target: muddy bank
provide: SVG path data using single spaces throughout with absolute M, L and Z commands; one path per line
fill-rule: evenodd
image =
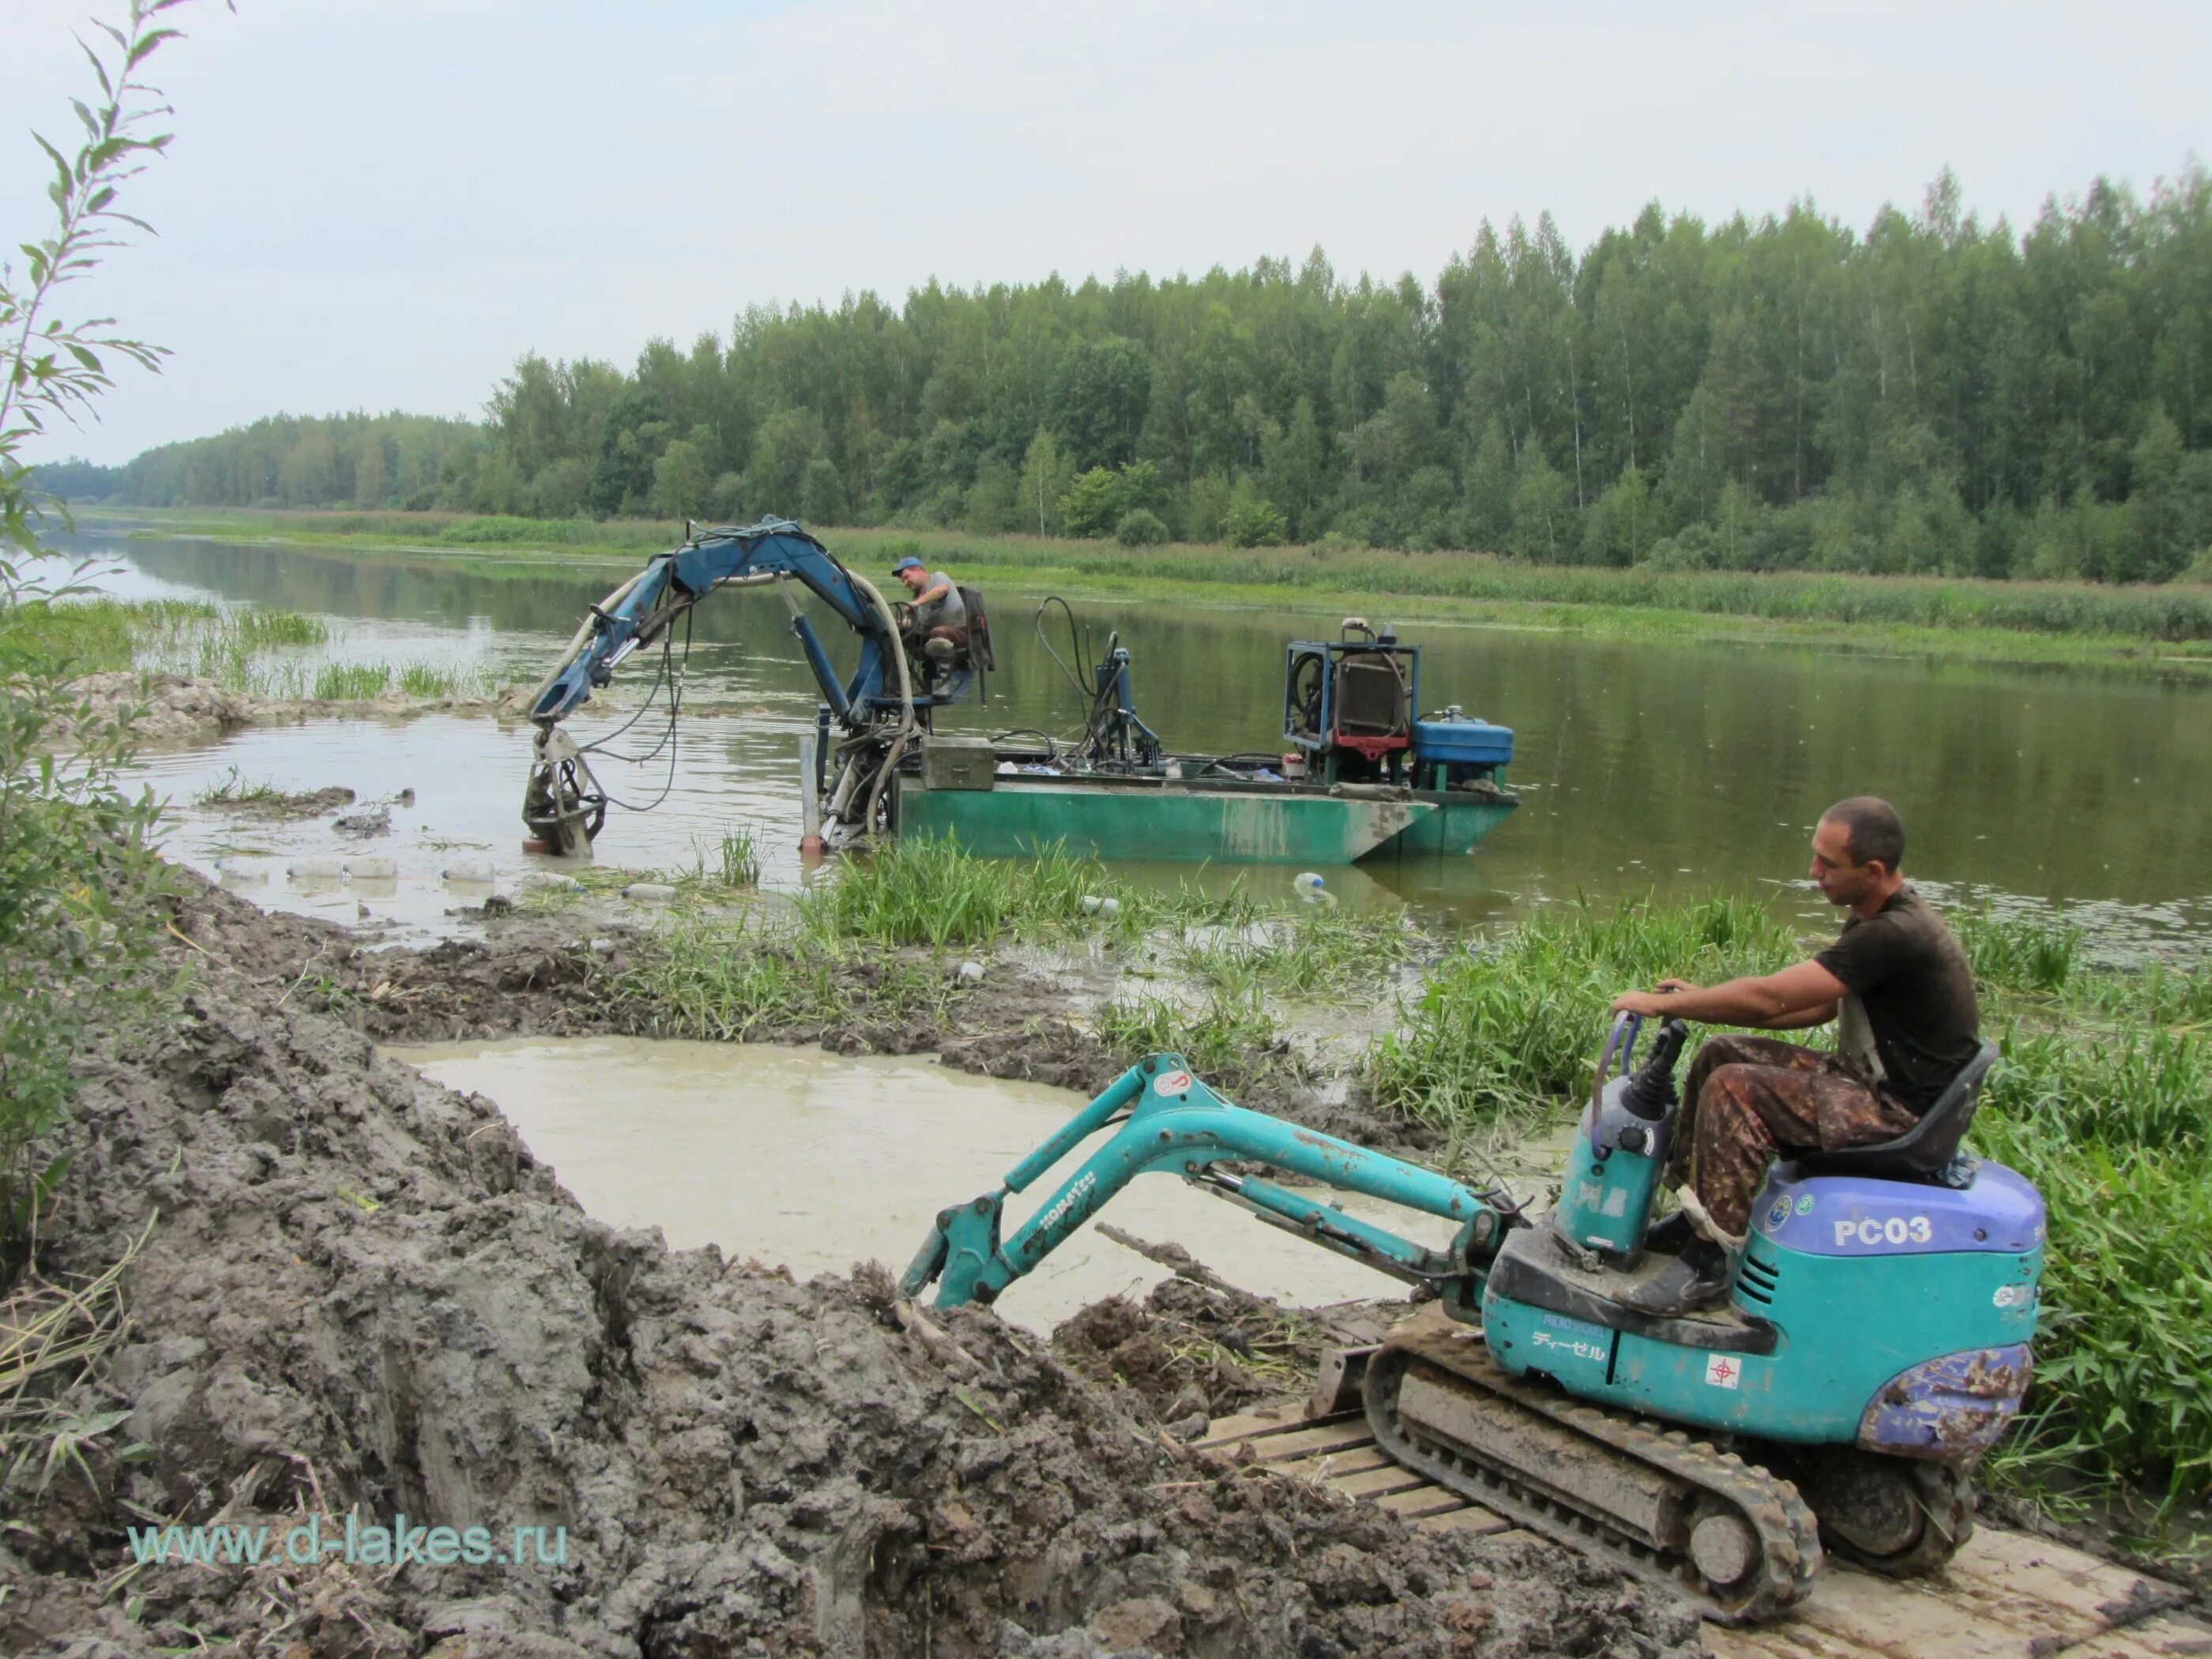
M 798 1286 L 780 1273 L 597 1224 L 569 1200 L 486 1101 L 454 1095 L 376 1055 L 360 1024 L 433 1018 L 414 999 L 366 994 L 343 1020 L 308 1003 L 307 970 L 321 962 L 360 978 L 381 964 L 340 959 L 327 931 L 198 890 L 174 919 L 196 978 L 174 1026 L 84 1057 L 77 1115 L 58 1141 L 76 1160 L 46 1267 L 55 1277 L 90 1274 L 155 1223 L 125 1283 L 133 1323 L 70 1407 L 131 1414 L 45 1486 L 11 1489 L 0 1547 L 0 1648 L 20 1653 L 139 1654 L 207 1643 L 281 1655 L 1171 1654 L 1644 1655 L 1696 1650 L 1695 1622 L 1674 1603 L 1543 1544 L 1416 1534 L 1389 1515 L 1194 1451 L 985 1312 L 923 1320 L 896 1304 L 883 1268 Z M 299 1562 L 131 1568 L 125 1526 L 170 1522 L 292 1528 L 353 1510 L 365 1523 L 562 1528 L 564 1564 Z M 555 982 L 487 948 L 446 977 L 480 995 L 464 1019 L 553 1010 Z
M 75 681 L 70 690 L 88 705 L 93 719 L 109 721 L 133 708 L 142 710 L 132 728 L 142 747 L 210 741 L 247 726 L 295 724 L 313 718 L 379 716 L 400 717 L 434 713 L 481 714 L 520 720 L 526 712 L 532 688 L 507 684 L 490 696 L 416 697 L 395 686 L 363 701 L 269 698 L 228 689 L 209 678 L 125 670 L 92 674 Z M 60 721 L 51 730 L 50 742 L 65 743 L 72 729 L 70 721 Z
M 287 1004 L 328 1012 L 379 1042 L 426 1042 L 528 1035 L 670 1036 L 666 1012 L 624 981 L 638 936 L 633 923 L 601 908 L 543 914 L 493 907 L 479 939 L 446 940 L 422 951 L 368 947 L 345 929 L 312 918 L 260 911 L 180 872 L 192 884 L 194 926 L 205 931 L 205 944 L 268 985 L 288 988 Z M 1096 1093 L 1142 1055 L 1104 1042 L 1083 1018 L 1093 999 L 1000 957 L 976 982 L 946 975 L 941 1003 L 924 1010 L 911 1006 L 895 961 L 872 960 L 856 950 L 839 971 L 852 1012 L 835 1021 L 768 1014 L 747 1035 L 759 1041 L 816 1042 L 835 1053 L 935 1054 L 957 1070 Z M 1418 1154 L 1442 1143 L 1428 1126 L 1370 1109 L 1339 1080 L 1315 1080 L 1270 1054 L 1209 1076 L 1209 1082 L 1237 1102 L 1377 1149 Z M 935 972 L 942 965 L 916 951 L 898 954 Z M 738 949 L 775 950 L 776 945 L 750 940 Z

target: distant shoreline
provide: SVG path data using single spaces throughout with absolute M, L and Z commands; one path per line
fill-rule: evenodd
M 1356 548 L 1171 546 L 1128 549 L 1107 542 L 879 528 L 827 528 L 817 532 L 832 550 L 865 563 L 909 551 L 956 568 L 963 580 L 1091 599 L 1180 600 L 1236 607 L 1285 602 L 1358 613 L 1389 605 L 1390 620 L 1427 620 L 1620 638 L 1755 642 L 1991 661 L 2124 668 L 2197 678 L 2212 675 L 2212 586 L 2185 584 L 2148 586 L 1799 573 L 1745 573 L 1532 565 L 1469 553 L 1408 554 Z M 529 520 L 465 514 L 89 507 L 75 514 L 81 529 L 257 541 L 350 552 L 626 566 L 681 541 L 681 525 L 643 520 Z

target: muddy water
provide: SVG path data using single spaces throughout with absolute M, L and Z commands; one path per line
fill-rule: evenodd
M 615 1226 L 659 1226 L 672 1247 L 720 1246 L 726 1255 L 787 1265 L 802 1279 L 873 1258 L 902 1272 L 942 1207 L 994 1188 L 1002 1175 L 1085 1103 L 1070 1091 L 963 1074 L 918 1058 L 836 1057 L 813 1048 L 602 1038 L 443 1044 L 387 1049 L 446 1085 L 488 1096 L 591 1213 Z M 1103 1218 L 1142 1239 L 1177 1242 L 1232 1282 L 1257 1293 L 1306 1306 L 1393 1294 L 1395 1282 L 1280 1233 L 1235 1206 L 1164 1176 L 1143 1176 L 1109 1204 Z M 1042 1332 L 1099 1297 L 1148 1290 L 1166 1271 L 1086 1226 L 1006 1293 L 998 1306 L 1007 1317 Z M 1352 1196 L 1346 1209 L 1430 1244 L 1448 1243 L 1450 1224 Z M 1007 1236 L 1057 1188 L 1050 1178 L 1007 1202 Z
M 1455 702 L 1517 728 L 1521 811 L 1470 858 L 1417 860 L 1331 873 L 1331 884 L 1352 903 L 1408 903 L 1443 921 L 1475 922 L 1546 900 L 1724 890 L 1778 892 L 1812 919 L 1823 909 L 1796 882 L 1812 819 L 1839 794 L 1869 789 L 1898 801 L 1912 829 L 1915 876 L 1954 896 L 2069 908 L 2118 938 L 2212 932 L 2212 818 L 2190 805 L 2212 797 L 2212 688 L 2131 673 L 2013 667 L 1794 647 L 1583 640 L 1577 636 L 1413 623 L 1403 633 L 1423 647 L 1422 703 Z M 87 538 L 118 562 L 118 586 L 298 608 L 334 619 L 346 651 L 391 659 L 447 656 L 507 679 L 534 680 L 621 568 Z M 657 811 L 615 813 L 596 850 L 600 861 L 633 867 L 684 864 L 733 823 L 754 830 L 773 886 L 798 882 L 796 738 L 811 727 L 816 696 L 774 592 L 721 594 L 698 610 L 677 757 L 601 769 L 621 798 Z M 449 720 L 388 726 L 366 720 L 239 734 L 219 746 L 149 760 L 156 785 L 185 798 L 235 765 L 247 777 L 300 787 L 365 780 L 416 788 L 419 805 L 402 818 L 425 853 L 405 854 L 391 905 L 422 926 L 437 924 L 441 842 L 517 869 L 526 727 Z M 1172 745 L 1262 750 L 1276 742 L 1284 640 L 1334 631 L 1337 621 L 1291 599 L 1279 610 L 1079 605 L 1098 636 L 1117 626 L 1134 653 L 1138 708 Z M 1066 730 L 1078 722 L 1077 702 L 1030 628 L 1035 595 L 995 594 L 1000 662 L 990 705 L 952 711 L 955 728 Z M 621 672 L 614 707 L 572 723 L 588 739 L 630 717 L 652 684 L 655 664 L 641 656 Z M 276 901 L 342 914 L 356 902 L 347 894 L 286 895 L 280 864 L 234 854 L 246 878 L 273 873 Z M 219 817 L 185 811 L 177 850 L 205 864 L 228 832 Z M 620 747 L 651 751 L 664 731 L 644 720 Z M 1264 891 L 1286 874 L 1264 866 L 1244 873 Z M 1130 872 L 1182 881 L 1189 866 Z

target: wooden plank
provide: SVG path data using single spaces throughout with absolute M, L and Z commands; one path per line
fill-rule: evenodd
M 1898 1581 L 1829 1566 L 1820 1573 L 1809 1596 L 1791 1610 L 1796 1623 L 1888 1659 L 2031 1659 L 2032 1638 L 2016 1624 L 1996 1622 L 1946 1596 L 1933 1580 Z
M 2173 1615 L 2163 1615 L 2120 1631 L 2096 1637 L 2063 1650 L 2060 1659 L 2200 1659 L 2212 1654 L 2212 1626 Z
M 1206 1435 L 1194 1443 L 1202 1447 L 1217 1447 L 1255 1436 L 1316 1425 L 1303 1416 L 1298 1402 L 1276 1402 L 1248 1413 L 1212 1421 Z
M 1394 1464 L 1371 1470 L 1340 1477 L 1331 1476 L 1327 1484 L 1333 1489 L 1356 1498 L 1380 1498 L 1387 1495 L 1428 1488 L 1441 1492 L 1446 1489 L 1437 1487 L 1419 1474 Z M 1450 1494 L 1456 1501 L 1464 1502 L 1455 1494 Z
M 1364 1418 L 1283 1433 L 1253 1437 L 1246 1440 L 1261 1462 L 1273 1465 L 1326 1453 L 1346 1450 L 1373 1443 L 1373 1437 Z
M 1980 1529 L 1961 1548 L 1944 1573 L 1955 1594 L 1991 1617 L 2039 1636 L 2077 1637 L 2108 1629 L 2121 1612 L 2147 1600 L 2167 1607 L 2186 1599 L 2178 1589 L 2049 1540 L 2017 1533 Z
M 1462 1506 L 1465 1500 L 1441 1487 L 1425 1486 L 1413 1490 L 1393 1493 L 1373 1500 L 1380 1506 L 1408 1519 L 1455 1510 Z
M 1785 1622 L 1765 1626 L 1742 1628 L 1709 1624 L 1703 1633 L 1707 1648 L 1717 1659 L 1885 1659 L 1883 1655 L 1801 1624 Z
M 1425 1532 L 1468 1531 L 1480 1534 L 1504 1533 L 1510 1525 L 1503 1517 L 1480 1505 L 1468 1504 L 1458 1509 L 1440 1511 L 1418 1518 L 1413 1523 L 1416 1530 Z
M 1281 1473 L 1334 1482 L 1338 1478 L 1385 1467 L 1396 1467 L 1380 1448 L 1371 1443 L 1341 1450 L 1325 1452 L 1268 1466 Z

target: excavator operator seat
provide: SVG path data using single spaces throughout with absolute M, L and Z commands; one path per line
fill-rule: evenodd
M 966 616 L 967 653 L 974 666 L 986 672 L 994 672 L 996 667 L 988 613 L 981 590 L 972 586 L 958 585 L 957 588 Z

